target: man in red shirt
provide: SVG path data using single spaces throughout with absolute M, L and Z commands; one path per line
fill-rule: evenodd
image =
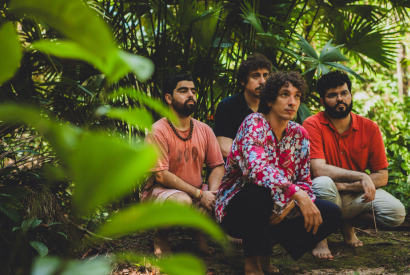
M 353 104 L 351 90 L 351 82 L 346 73 L 335 71 L 322 76 L 317 83 L 321 102 L 325 110 L 305 120 L 303 125 L 308 132 L 311 146 L 311 171 L 313 178 L 313 191 L 317 197 L 338 204 L 342 211 L 343 221 L 341 230 L 346 244 L 356 248 L 364 244 L 355 235 L 354 226 L 373 225 L 375 219 L 378 225 L 389 227 L 399 226 L 405 218 L 405 209 L 399 200 L 379 187 L 386 186 L 388 179 L 388 165 L 381 133 L 377 125 L 372 121 L 351 112 Z M 319 258 L 333 258 L 325 239 L 312 251 L 313 255 Z M 367 169 L 371 174 L 365 173 Z M 375 218 L 373 217 L 373 206 Z

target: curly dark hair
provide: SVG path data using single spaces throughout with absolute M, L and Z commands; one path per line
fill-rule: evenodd
M 190 81 L 194 82 L 194 80 L 190 75 L 184 74 L 180 74 L 171 77 L 165 80 L 163 86 L 163 99 L 165 103 L 165 95 L 167 94 L 171 94 L 169 95 L 173 96 L 173 92 L 177 85 L 180 81 Z
M 341 86 L 342 86 L 346 83 L 350 92 L 351 92 L 351 83 L 350 79 L 347 74 L 341 71 L 337 70 L 338 71 L 333 71 L 328 73 L 324 75 L 319 79 L 317 83 L 317 87 L 320 97 L 320 98 L 324 98 L 328 89 L 335 88 Z
M 240 65 L 236 73 L 236 78 L 239 84 L 243 86 L 242 82 L 246 85 L 248 81 L 248 77 L 250 72 L 253 71 L 260 69 L 267 69 L 270 75 L 272 72 L 272 64 L 264 55 L 257 53 L 255 53 L 247 58 L 247 60 L 243 61 Z
M 265 114 L 269 114 L 270 107 L 268 106 L 268 102 L 274 103 L 276 101 L 278 94 L 280 90 L 283 86 L 288 87 L 290 83 L 295 87 L 301 92 L 301 102 L 303 102 L 305 98 L 305 95 L 307 87 L 306 83 L 302 76 L 297 72 L 293 72 L 277 71 L 270 76 L 265 83 L 262 88 L 260 94 L 260 99 L 259 108 L 258 112 Z

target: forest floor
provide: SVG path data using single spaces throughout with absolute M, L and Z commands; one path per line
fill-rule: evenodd
M 297 261 L 293 261 L 280 245 L 276 245 L 273 249 L 273 254 L 270 262 L 279 269 L 281 274 L 315 274 L 351 274 L 355 275 L 364 274 L 410 274 L 410 224 L 407 220 L 408 225 L 397 228 L 393 231 L 380 230 L 376 233 L 374 229 L 358 229 L 356 233 L 365 246 L 358 248 L 349 247 L 344 244 L 342 236 L 339 232 L 332 234 L 328 239 L 329 246 L 334 256 L 333 260 L 318 259 L 307 253 Z M 173 253 L 183 252 L 192 254 L 203 260 L 207 268 L 206 275 L 223 274 L 244 274 L 244 260 L 242 245 L 232 245 L 231 248 L 225 249 L 216 242 L 209 238 L 208 243 L 216 250 L 210 256 L 200 252 L 193 240 L 180 228 L 170 229 L 170 243 Z M 89 251 L 87 255 L 121 253 L 123 251 L 128 251 L 153 257 L 153 232 L 141 232 L 140 234 L 132 235 L 125 238 L 106 243 Z M 144 267 L 123 262 L 119 262 L 114 265 L 111 275 L 120 275 L 161 274 L 159 270 L 153 267 Z

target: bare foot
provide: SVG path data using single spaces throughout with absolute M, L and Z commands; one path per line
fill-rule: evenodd
M 240 239 L 234 238 L 228 235 L 226 235 L 227 238 L 229 242 L 236 244 L 242 244 L 242 239 Z
M 170 246 L 168 240 L 168 231 L 164 230 L 159 230 L 157 229 L 154 233 L 154 253 L 157 257 L 162 258 L 160 257 L 168 256 L 172 254 Z
M 343 222 L 342 228 L 341 230 L 344 240 L 345 244 L 352 247 L 361 247 L 363 246 L 363 242 L 360 241 L 357 237 L 354 230 L 354 227 L 350 226 L 347 222 Z
M 267 256 L 260 256 L 260 260 L 261 266 L 262 269 L 265 274 L 270 274 L 279 273 L 279 269 L 278 269 L 273 265 L 270 262 L 270 255 L 265 255 Z
M 246 258 L 245 259 L 245 274 L 248 275 L 264 275 L 264 273 L 261 267 L 260 256 L 254 256 L 256 257 Z
M 327 239 L 324 239 L 316 245 L 316 246 L 312 251 L 313 256 L 314 256 L 321 259 L 333 259 L 333 257 L 330 250 L 329 250 L 327 242 Z
M 205 234 L 201 232 L 194 230 L 188 230 L 188 235 L 197 243 L 199 250 L 207 254 L 211 254 L 215 252 L 214 248 L 208 246 L 206 242 Z

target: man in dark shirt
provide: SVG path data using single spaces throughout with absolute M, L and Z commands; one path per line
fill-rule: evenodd
M 265 83 L 266 79 L 271 72 L 272 74 L 272 64 L 266 57 L 261 54 L 254 54 L 249 56 L 246 61 L 242 62 L 236 74 L 237 81 L 244 87 L 242 92 L 224 99 L 218 105 L 215 117 L 215 126 L 214 131 L 218 141 L 223 157 L 227 158 L 231 148 L 234 139 L 241 124 L 246 117 L 254 112 L 258 112 L 259 102 L 259 96 L 261 85 Z

